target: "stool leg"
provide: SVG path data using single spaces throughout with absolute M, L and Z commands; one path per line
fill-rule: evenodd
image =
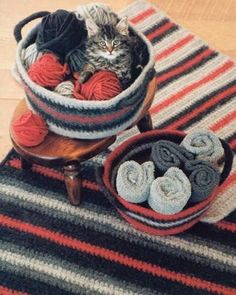
M 71 204 L 76 206 L 80 204 L 80 198 L 81 184 L 81 180 L 79 176 L 79 166 L 76 164 L 72 164 L 74 165 L 68 165 L 64 166 L 64 169 L 65 183 L 68 195 L 69 200 Z
M 152 130 L 153 128 L 153 126 L 151 116 L 148 112 L 137 124 L 137 126 L 139 130 L 141 133 L 147 131 Z
M 21 165 L 22 169 L 27 170 L 28 170 L 32 167 L 32 163 L 28 161 L 22 157 L 21 158 Z

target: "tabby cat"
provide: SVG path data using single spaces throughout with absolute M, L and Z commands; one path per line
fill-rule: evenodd
M 111 23 L 102 24 L 98 25 L 91 19 L 86 19 L 86 25 L 88 33 L 88 37 L 85 50 L 86 62 L 80 74 L 80 82 L 85 82 L 95 71 L 100 70 L 108 70 L 114 72 L 118 77 L 123 87 L 126 88 L 129 84 L 131 77 L 132 53 L 132 49 L 130 44 L 130 40 L 128 26 L 127 18 L 122 18 L 117 24 Z

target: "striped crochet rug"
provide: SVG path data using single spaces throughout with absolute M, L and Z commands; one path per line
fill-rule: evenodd
M 108 153 L 103 153 L 82 165 L 83 187 L 82 194 L 83 198 L 81 207 L 77 208 L 68 204 L 61 170 L 50 169 L 35 165 L 31 171 L 21 171 L 20 160 L 14 151 L 10 153 L 0 167 L 0 294 L 37 294 L 41 295 L 68 294 L 120 294 L 143 294 L 147 295 L 164 294 L 236 294 L 236 212 L 229 213 L 236 207 L 236 169 L 235 165 L 229 178 L 221 188 L 218 198 L 205 218 L 208 223 L 200 223 L 184 233 L 176 236 L 164 237 L 152 236 L 136 231 L 123 221 L 101 193 L 95 179 L 94 170 L 95 163 L 101 165 Z M 159 128 L 164 127 L 185 130 L 190 130 L 197 127 L 208 127 L 228 141 L 235 151 L 236 146 L 235 125 L 236 68 L 233 61 L 211 49 L 202 41 L 170 20 L 167 16 L 155 8 L 144 2 L 137 2 L 121 13 L 129 15 L 131 22 L 146 34 L 155 47 L 157 62 L 156 66 L 158 89 L 155 101 L 151 109 L 155 126 Z M 134 128 L 119 136 L 112 149 L 120 142 L 138 131 Z M 227 215 L 222 221 L 218 221 Z

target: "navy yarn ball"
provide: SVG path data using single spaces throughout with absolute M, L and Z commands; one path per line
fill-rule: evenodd
M 79 20 L 73 12 L 69 12 L 65 10 L 58 10 L 48 15 L 43 18 L 39 26 L 36 41 L 38 51 L 51 52 L 55 54 L 63 61 L 64 61 L 66 54 L 79 45 L 84 41 L 87 36 L 87 32 L 84 20 Z

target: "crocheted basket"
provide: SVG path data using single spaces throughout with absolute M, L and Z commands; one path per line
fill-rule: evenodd
M 152 131 L 146 132 L 133 137 L 126 141 L 114 150 L 109 156 L 105 162 L 104 171 L 98 171 L 97 176 L 99 182 L 105 195 L 112 204 L 117 209 L 121 216 L 135 228 L 153 235 L 170 235 L 179 233 L 185 231 L 199 221 L 206 212 L 210 205 L 217 195 L 218 186 L 207 199 L 183 210 L 181 212 L 171 215 L 160 214 L 150 209 L 137 204 L 129 203 L 119 196 L 115 188 L 115 181 L 118 168 L 124 161 L 131 160 L 135 160 L 141 163 L 146 161 L 150 155 L 152 145 L 159 140 L 169 140 L 179 144 L 183 139 L 186 134 L 180 131 L 154 130 Z M 233 158 L 232 152 L 229 146 L 225 141 L 221 140 L 225 152 L 224 167 L 221 173 L 220 186 L 228 176 L 231 170 Z
M 126 129 L 136 122 L 140 115 L 144 105 L 143 103 L 148 91 L 148 87 L 155 75 L 154 64 L 154 58 L 153 49 L 151 43 L 147 40 L 143 34 L 139 32 L 130 24 L 130 28 L 143 42 L 143 46 L 146 46 L 149 57 L 148 62 L 144 67 L 141 73 L 133 83 L 119 95 L 109 100 L 99 101 L 85 101 L 65 98 L 65 97 L 52 91 L 46 89 L 33 82 L 29 77 L 21 59 L 22 54 L 22 50 L 31 44 L 35 41 L 38 29 L 38 24 L 30 31 L 26 37 L 22 39 L 21 30 L 25 25 L 34 19 L 47 15 L 50 12 L 38 12 L 26 18 L 16 25 L 14 32 L 15 38 L 18 43 L 16 55 L 16 69 L 25 89 L 26 99 L 29 107 L 45 119 L 51 131 L 64 136 L 81 139 L 96 139 L 114 135 Z

